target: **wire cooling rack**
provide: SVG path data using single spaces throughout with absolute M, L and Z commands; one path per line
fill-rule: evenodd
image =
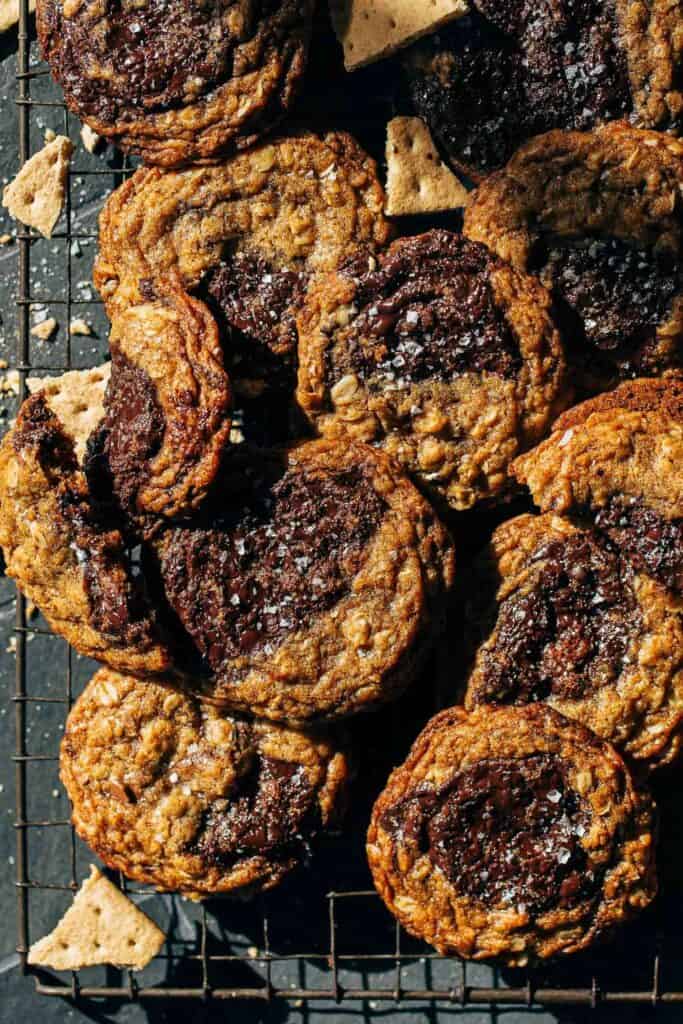
M 65 715 L 92 669 L 28 612 L 25 600 L 17 593 L 15 718 L 16 736 L 16 871 L 19 954 L 23 972 L 33 975 L 38 993 L 75 999 L 145 1000 L 150 1006 L 166 1000 L 249 1000 L 260 1004 L 281 999 L 294 1008 L 352 1003 L 367 1015 L 374 1010 L 478 1007 L 494 1016 L 497 1007 L 558 1007 L 562 1005 L 647 1004 L 653 1006 L 683 1002 L 683 981 L 676 965 L 681 962 L 680 909 L 683 903 L 674 883 L 653 911 L 614 946 L 542 972 L 503 971 L 441 957 L 403 933 L 372 891 L 361 845 L 368 806 L 362 807 L 358 825 L 320 850 L 310 867 L 273 893 L 248 902 L 222 900 L 200 905 L 128 886 L 121 876 L 117 882 L 165 928 L 169 937 L 161 955 L 141 973 L 94 967 L 68 975 L 35 970 L 27 964 L 28 944 L 38 938 L 34 919 L 57 921 L 87 874 L 88 853 L 77 838 L 66 814 L 55 816 L 46 795 L 57 796 L 58 735 L 34 741 L 29 720 L 33 709 L 56 704 Z M 31 319 L 36 309 L 58 310 L 65 324 L 87 304 L 92 312 L 97 302 L 74 287 L 73 244 L 94 244 L 96 233 L 81 226 L 75 189 L 89 176 L 103 177 L 108 188 L 119 186 L 131 169 L 125 158 L 113 157 L 105 164 L 70 170 L 63 229 L 53 235 L 52 257 L 60 249 L 59 287 L 45 295 L 36 284 L 42 241 L 30 229 L 17 232 L 18 267 L 16 368 L 23 399 L 28 373 L 59 372 L 88 364 L 82 351 L 74 355 L 72 338 L 67 334 L 61 358 L 44 360 L 32 347 Z M 78 129 L 50 82 L 47 70 L 35 57 L 33 31 L 27 0 L 21 0 L 18 42 L 17 95 L 19 162 L 24 163 L 38 143 L 44 112 L 68 136 Z M 380 732 L 399 736 L 435 708 L 415 710 L 409 699 L 385 714 Z M 52 667 L 48 692 L 36 692 L 36 660 Z

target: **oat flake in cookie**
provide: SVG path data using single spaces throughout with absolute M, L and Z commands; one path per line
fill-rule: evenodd
M 652 805 L 647 793 L 637 790 L 626 766 L 615 750 L 579 724 L 567 720 L 542 703 L 516 708 L 449 709 L 434 717 L 415 742 L 406 762 L 392 773 L 373 810 L 366 848 L 376 888 L 387 905 L 409 932 L 430 942 L 443 954 L 475 959 L 495 958 L 513 967 L 584 949 L 648 905 L 656 893 Z
M 309 0 L 137 0 L 39 0 L 37 12 L 37 26 L 43 54 L 64 93 L 67 105 L 96 132 L 124 149 L 141 154 L 148 163 L 170 166 L 209 159 L 229 149 L 240 149 L 252 144 L 284 116 L 298 91 L 305 70 L 312 6 Z
M 528 486 L 535 503 L 544 511 L 553 511 L 593 527 L 613 545 L 632 569 L 653 579 L 680 600 L 683 590 L 683 378 L 674 377 L 661 380 L 638 379 L 572 408 L 557 421 L 549 438 L 515 462 L 512 468 L 517 479 Z
M 542 436 L 566 396 L 563 387 L 564 362 L 560 341 L 552 321 L 549 294 L 532 277 L 517 272 L 480 245 L 447 231 L 435 230 L 420 236 L 398 240 L 376 259 L 361 258 L 346 264 L 339 272 L 320 277 L 309 289 L 299 319 L 298 402 L 319 434 L 336 441 L 353 438 L 376 443 L 439 498 L 457 510 L 503 492 L 508 485 L 507 468 L 513 457 Z
M 580 396 L 610 388 L 624 378 L 659 376 L 683 365 L 683 255 L 681 231 L 683 204 L 683 143 L 661 134 L 616 124 L 585 133 L 556 131 L 538 137 L 519 150 L 503 170 L 489 177 L 471 196 L 465 217 L 464 234 L 483 243 L 520 270 L 536 274 L 553 293 L 557 323 L 565 341 L 569 367 Z
M 605 122 L 624 119 L 635 125 L 679 134 L 683 125 L 683 92 L 680 85 L 683 66 L 683 15 L 679 4 L 670 0 L 654 0 L 646 4 L 631 0 L 473 0 L 471 14 L 415 45 L 404 59 L 408 90 L 416 111 L 427 123 L 454 166 L 477 181 L 504 164 L 523 141 L 554 128 L 585 130 Z
M 60 753 L 60 774 L 72 804 L 72 819 L 77 832 L 110 868 L 122 871 L 127 877 L 196 898 L 237 889 L 256 891 L 272 887 L 308 856 L 310 840 L 320 831 L 336 822 L 344 809 L 349 771 L 345 755 L 326 735 L 295 732 L 272 724 L 233 719 L 161 683 L 147 683 L 103 668 L 93 678 L 69 714 Z
M 469 612 L 472 633 L 482 639 L 468 683 L 465 704 L 470 709 L 482 704 L 523 705 L 543 700 L 568 718 L 578 720 L 641 764 L 652 767 L 671 761 L 679 752 L 683 722 L 683 628 L 680 615 L 680 600 L 654 578 L 634 569 L 607 536 L 595 529 L 574 527 L 567 519 L 549 514 L 514 518 L 499 526 L 478 565 Z
M 413 678 L 440 625 L 453 572 L 453 549 L 449 538 L 429 505 L 385 455 L 357 442 L 342 446 L 321 441 L 270 454 L 239 445 L 226 460 L 219 486 L 197 516 L 187 523 L 166 527 L 153 539 L 147 573 L 176 622 L 204 669 L 203 696 L 217 703 L 271 719 L 302 723 L 333 718 L 373 707 L 397 695 Z

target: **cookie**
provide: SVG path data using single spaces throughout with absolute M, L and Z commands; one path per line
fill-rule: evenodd
M 90 439 L 90 469 L 91 477 L 103 470 L 106 478 L 95 485 L 99 490 L 110 486 L 119 508 L 143 530 L 149 517 L 187 515 L 201 503 L 220 468 L 221 457 L 230 437 L 231 390 L 225 369 L 215 321 L 205 305 L 187 295 L 182 288 L 173 287 L 157 300 L 129 307 L 114 318 L 109 339 L 112 361 L 111 379 L 104 400 L 104 413 L 98 436 Z
M 482 704 L 524 705 L 542 700 L 567 717 L 579 721 L 640 764 L 652 767 L 672 761 L 680 751 L 683 722 L 683 630 L 679 599 L 654 579 L 633 569 L 605 536 L 592 529 L 580 529 L 560 517 L 549 514 L 538 516 L 523 515 L 501 524 L 477 567 L 470 610 L 473 631 L 482 637 L 467 687 L 465 706 L 471 709 Z
M 611 394 L 598 396 L 569 411 L 555 423 L 551 437 L 514 463 L 511 470 L 519 481 L 527 485 L 536 504 L 544 511 L 554 511 L 593 525 L 618 549 L 625 560 L 639 573 L 645 573 L 680 597 L 683 591 L 683 382 L 680 378 L 660 381 L 639 380 L 623 384 Z
M 453 572 L 453 544 L 432 509 L 385 455 L 353 441 L 343 445 L 320 441 L 268 453 L 237 445 L 226 459 L 215 492 L 188 524 L 168 525 L 151 541 L 155 564 L 145 565 L 148 581 L 156 580 L 157 603 L 166 605 L 176 624 L 176 636 L 200 658 L 205 678 L 201 692 L 206 699 L 265 718 L 298 723 L 329 719 L 372 708 L 394 697 L 413 680 L 441 625 Z
M 286 115 L 298 91 L 305 69 L 312 14 L 311 0 L 282 0 L 276 3 L 247 0 L 231 3 L 219 0 L 198 4 L 183 0 L 172 0 L 161 6 L 149 0 L 123 5 L 110 0 L 41 0 L 37 5 L 37 28 L 43 56 L 64 93 L 67 105 L 95 132 L 128 152 L 140 154 L 147 163 L 171 166 L 210 159 L 227 150 L 246 148 Z
M 60 402 L 58 388 L 53 380 L 44 391 L 38 391 L 22 404 L 16 422 L 0 444 L 0 539 L 8 575 L 15 579 L 23 594 L 41 610 L 53 630 L 67 639 L 80 654 L 100 659 L 119 669 L 147 675 L 169 669 L 171 657 L 155 615 L 132 568 L 121 533 L 98 514 L 75 452 L 86 447 L 81 430 L 89 428 L 89 418 L 73 410 L 73 401 L 64 395 Z M 87 405 L 93 371 L 81 371 L 83 405 Z M 72 394 L 80 386 L 75 373 L 68 374 L 65 389 Z M 102 399 L 99 379 L 94 386 L 95 404 Z
M 683 187 L 683 143 L 661 134 L 614 124 L 587 133 L 552 132 L 535 139 L 519 150 L 504 170 L 491 176 L 471 196 L 465 215 L 464 234 L 483 242 L 520 270 L 536 273 L 554 294 L 559 326 L 567 343 L 567 355 L 579 391 L 588 394 L 612 387 L 623 378 L 660 375 L 683 365 L 683 267 L 681 241 L 681 191 Z
M 602 123 L 623 119 L 639 127 L 680 133 L 683 126 L 683 91 L 680 84 L 683 67 L 683 17 L 679 4 L 666 0 L 652 0 L 647 4 L 629 0 L 472 0 L 470 16 L 423 40 L 407 53 L 404 63 L 407 85 L 416 113 L 424 119 L 454 166 L 477 182 L 506 163 L 518 147 L 533 136 L 555 129 L 586 131 Z
M 234 719 L 160 683 L 148 683 L 102 668 L 93 678 L 69 714 L 60 753 L 60 774 L 72 804 L 72 820 L 78 834 L 109 867 L 122 871 L 127 877 L 197 899 L 234 890 L 255 891 L 271 888 L 306 858 L 311 837 L 340 818 L 345 800 L 349 769 L 345 755 L 326 736 L 298 732 L 270 724 Z
M 299 339 L 298 403 L 319 434 L 340 443 L 352 438 L 374 442 L 412 474 L 439 499 L 460 510 L 502 493 L 508 485 L 507 469 L 514 456 L 542 436 L 566 395 L 563 388 L 564 361 L 560 339 L 551 319 L 550 296 L 532 277 L 520 273 L 493 256 L 485 247 L 441 229 L 397 241 L 376 258 L 362 257 L 311 283 L 298 319 Z
M 140 169 L 108 199 L 100 219 L 99 255 L 94 276 L 111 318 L 122 309 L 152 299 L 158 284 L 174 273 L 184 289 L 205 299 L 218 320 L 230 379 L 237 393 L 256 398 L 265 392 L 292 394 L 295 382 L 296 327 L 294 314 L 310 272 L 335 269 L 340 260 L 364 249 L 374 252 L 386 243 L 390 229 L 383 215 L 384 197 L 374 162 L 345 133 L 331 133 L 322 138 L 306 134 L 278 140 L 211 167 L 164 173 L 157 169 Z
M 468 714 L 461 708 L 451 708 L 433 718 L 415 742 L 406 762 L 392 773 L 373 810 L 366 848 L 374 882 L 384 902 L 409 932 L 428 941 L 441 953 L 477 960 L 493 958 L 512 966 L 583 950 L 647 906 L 656 892 L 652 803 L 645 792 L 636 790 L 628 768 L 614 749 L 577 723 L 569 721 L 541 703 L 521 707 L 480 707 Z

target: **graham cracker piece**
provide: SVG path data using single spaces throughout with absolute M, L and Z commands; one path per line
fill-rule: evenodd
M 469 12 L 469 0 L 330 0 L 330 9 L 335 32 L 343 47 L 345 68 L 351 71 L 387 56 L 417 39 L 436 30 L 450 21 L 463 16 Z
M 416 117 L 397 117 L 388 122 L 386 146 L 387 176 L 385 213 L 389 215 L 403 215 L 443 211 L 463 207 L 468 199 L 468 191 L 455 175 L 442 161 L 432 139 L 429 129 L 421 119 Z
M 71 141 L 66 136 L 57 136 L 53 141 L 47 144 L 23 166 L 14 180 L 3 191 L 2 202 L 12 216 L 24 224 L 35 228 L 46 237 L 50 238 L 63 208 L 68 167 L 73 148 Z
M 90 877 L 84 882 L 73 903 L 51 933 L 30 947 L 28 963 L 50 967 L 56 970 L 76 970 L 88 966 L 111 964 L 141 969 L 158 953 L 165 940 L 165 935 L 150 918 L 139 909 L 92 864 Z
M 44 391 L 48 406 L 74 441 L 76 455 L 80 464 L 84 460 L 88 437 L 104 417 L 104 396 L 110 375 L 111 363 L 106 363 L 94 368 L 70 371 L 55 377 L 29 377 L 26 382 L 29 393 Z
M 0 32 L 3 32 L 19 22 L 19 8 L 20 0 L 0 0 Z M 35 12 L 36 0 L 29 0 L 29 13 Z

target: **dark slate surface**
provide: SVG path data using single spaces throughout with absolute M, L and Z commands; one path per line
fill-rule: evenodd
M 82 1021 L 153 1022 L 190 1020 L 194 1022 L 229 1020 L 311 1024 L 381 1019 L 391 1022 L 446 1021 L 457 1016 L 473 1024 L 503 1019 L 514 1024 L 544 1024 L 553 1020 L 578 1021 L 587 1014 L 576 1009 L 555 1015 L 539 1011 L 526 1012 L 409 1005 L 400 1011 L 385 1003 L 295 1006 L 248 1003 L 173 1006 L 159 1003 L 143 1006 L 120 1002 L 71 1002 L 36 996 L 33 979 L 20 976 L 16 954 L 14 792 L 12 756 L 14 746 L 12 694 L 16 661 L 13 649 L 14 598 L 12 585 L 0 578 L 0 866 L 0 1003 L 0 1023 Z M 315 859 L 310 871 L 287 883 L 268 899 L 273 945 L 291 953 L 302 941 L 312 953 L 327 950 L 325 892 L 330 888 L 368 887 L 361 851 L 362 833 L 359 827 L 346 838 L 330 842 Z M 65 240 L 36 241 L 32 255 L 32 294 L 36 297 L 65 297 L 66 261 L 70 261 L 75 296 L 79 301 L 72 314 L 83 317 L 95 328 L 93 337 L 71 339 L 73 364 L 77 366 L 95 365 L 106 353 L 106 324 L 94 299 L 90 277 L 94 244 L 85 238 L 69 249 Z M 144 906 L 172 936 L 168 960 L 153 965 L 142 976 L 149 983 L 198 984 L 197 967 L 186 955 L 196 951 L 198 909 L 185 901 L 151 895 L 144 898 Z M 72 117 L 67 128 L 77 147 L 71 191 L 72 231 L 93 232 L 103 196 L 117 183 L 118 158 L 110 149 L 92 157 L 79 146 L 78 125 Z M 339 953 L 376 950 L 379 940 L 388 952 L 393 948 L 393 925 L 377 902 L 349 901 L 342 906 L 339 919 Z M 263 946 L 257 907 L 226 901 L 209 908 L 210 949 L 242 952 Z M 16 33 L 10 32 L 0 39 L 0 177 L 3 185 L 17 172 L 16 109 L 13 105 Z M 62 640 L 35 635 L 26 643 L 31 696 L 62 697 L 68 654 Z M 70 878 L 70 841 L 66 827 L 29 831 L 29 875 L 44 882 L 62 883 Z M 609 976 L 627 959 L 629 963 L 625 984 L 633 987 L 649 983 L 637 965 L 637 952 L 649 953 L 655 938 L 649 926 L 626 936 L 620 949 L 583 962 L 567 983 L 586 984 L 594 968 Z M 60 820 L 68 817 L 68 804 L 53 761 L 28 768 L 28 819 Z M 418 721 L 428 713 L 410 698 L 396 709 L 361 726 L 359 743 L 370 747 L 381 734 L 396 738 L 389 760 L 398 760 Z M 0 358 L 13 364 L 15 356 L 16 245 L 0 246 Z M 37 701 L 27 709 L 27 740 L 31 753 L 56 754 L 63 727 L 63 706 Z M 60 331 L 48 342 L 31 341 L 31 359 L 37 365 L 54 368 L 65 361 L 69 338 L 64 308 L 46 303 L 32 308 L 32 322 L 54 314 Z M 30 894 L 30 939 L 36 939 L 51 929 L 68 904 L 68 894 L 51 891 Z M 322 986 L 325 978 L 315 960 L 308 960 L 299 968 L 289 963 L 273 969 L 275 984 Z M 392 986 L 394 977 L 387 963 L 363 975 L 350 964 L 339 981 L 369 987 Z M 39 149 L 44 129 L 65 130 L 62 111 L 36 108 L 32 122 L 31 147 Z M 429 970 L 418 950 L 404 971 L 403 984 L 421 987 L 429 982 Z M 256 964 L 213 978 L 214 983 L 251 984 L 262 969 Z M 73 692 L 77 693 L 92 672 L 92 664 L 72 656 Z M 121 984 L 118 971 L 83 972 L 82 983 Z M 16 413 L 16 398 L 10 393 L 0 395 L 0 423 L 4 426 Z M 455 980 L 450 965 L 435 966 L 431 983 L 448 988 Z M 466 976 L 469 984 L 488 984 L 492 973 L 485 967 L 472 967 Z M 642 1020 L 649 1011 L 637 1008 L 609 1013 L 618 1021 Z M 46 99 L 58 96 L 48 79 L 36 81 L 33 96 Z M 83 879 L 91 856 L 80 846 L 76 848 L 77 878 Z M 674 886 L 666 892 L 674 932 L 679 931 Z M 370 98 L 378 91 L 377 73 L 371 70 L 362 88 Z M 110 167 L 113 173 L 104 178 L 78 175 L 79 170 Z M 0 207 L 0 236 L 16 228 Z M 679 1019 L 678 1010 L 658 1011 L 661 1018 Z M 366 814 L 360 794 L 356 799 L 361 822 Z M 675 801 L 678 788 L 675 778 L 668 788 Z M 344 83 L 336 85 L 338 98 L 346 92 Z M 362 140 L 377 149 L 377 138 Z M 42 625 L 35 616 L 30 625 Z

